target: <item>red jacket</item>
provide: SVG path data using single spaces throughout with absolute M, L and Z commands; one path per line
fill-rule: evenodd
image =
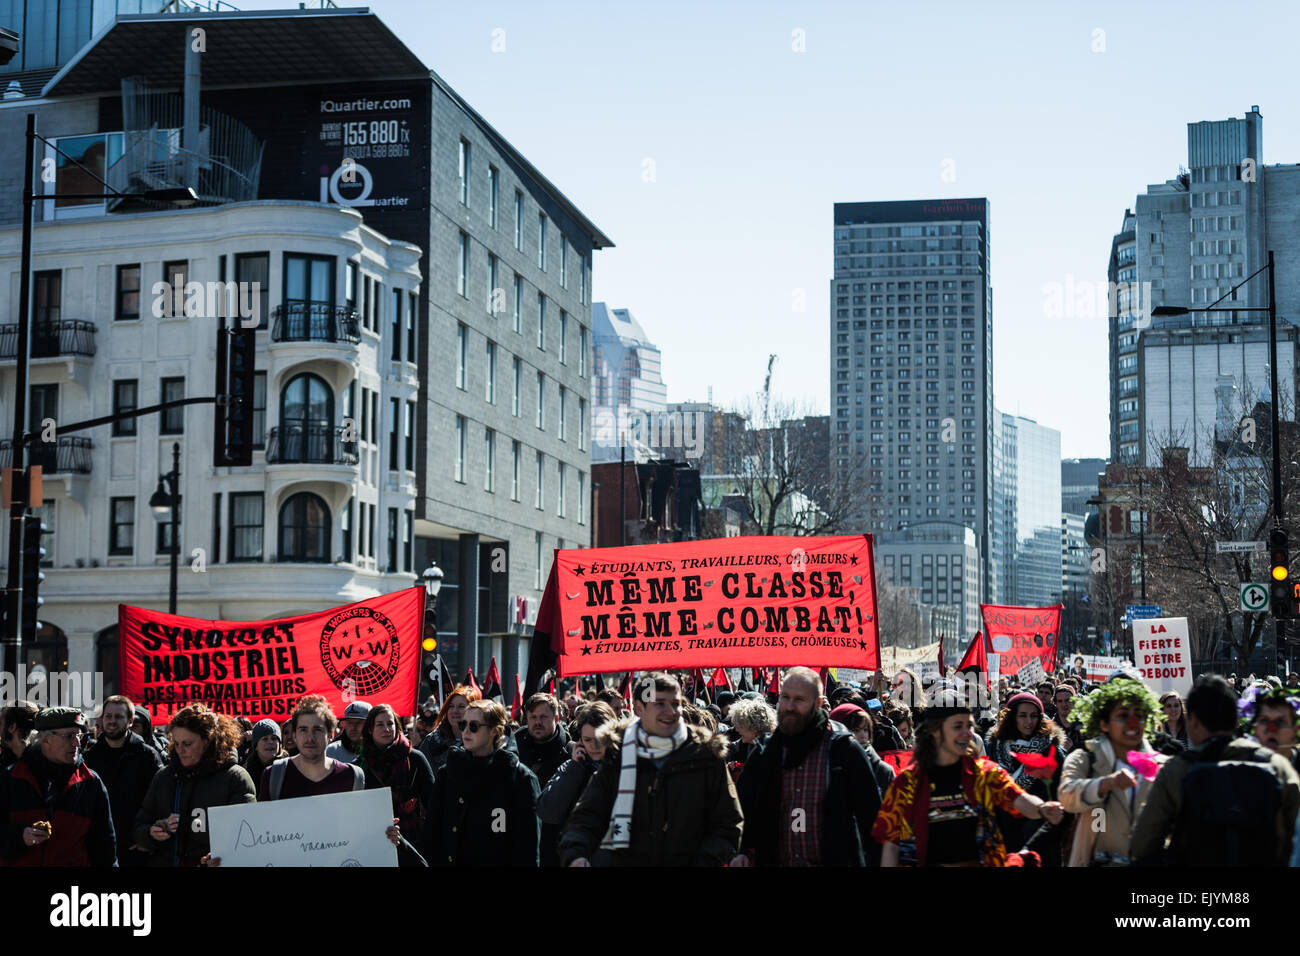
M 79 866 L 116 867 L 116 844 L 107 791 L 101 779 L 78 756 L 70 777 L 60 790 L 46 793 L 36 769 L 44 760 L 37 745 L 27 749 L 22 758 L 0 776 L 0 866 Z M 23 840 L 23 829 L 42 819 L 52 824 L 51 838 L 37 846 L 27 846 Z

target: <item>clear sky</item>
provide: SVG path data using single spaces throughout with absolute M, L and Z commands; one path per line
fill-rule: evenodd
M 594 298 L 632 311 L 661 350 L 669 399 L 733 403 L 760 388 L 769 352 L 779 355 L 773 390 L 827 412 L 833 203 L 958 196 L 989 197 L 996 404 L 1062 431 L 1063 456 L 1107 456 L 1109 448 L 1107 341 L 1104 298 L 1091 311 L 1079 300 L 1061 316 L 1050 310 L 1051 290 L 1069 295 L 1085 282 L 1105 284 L 1110 240 L 1144 186 L 1174 177 L 1186 159 L 1186 123 L 1242 115 L 1257 103 L 1264 118 L 1264 163 L 1300 162 L 1300 115 L 1294 47 L 1300 7 L 1289 0 L 1216 2 L 762 2 L 758 0 L 458 0 L 376 0 L 368 5 L 617 244 L 594 258 Z M 283 8 L 285 0 L 234 0 L 240 10 Z

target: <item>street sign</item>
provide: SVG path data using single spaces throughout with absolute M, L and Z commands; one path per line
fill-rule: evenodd
M 1137 620 L 1162 617 L 1163 611 L 1162 606 L 1148 604 L 1146 605 L 1126 605 L 1124 617 L 1124 626 L 1131 626 Z
M 1242 611 L 1249 612 L 1260 612 L 1267 611 L 1270 606 L 1270 594 L 1269 589 L 1266 585 L 1255 583 L 1242 583 L 1240 587 L 1240 606 Z
M 1265 553 L 1266 549 L 1265 542 L 1261 541 L 1216 541 L 1216 553 Z

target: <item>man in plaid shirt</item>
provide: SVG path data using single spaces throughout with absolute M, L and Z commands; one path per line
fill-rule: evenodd
M 880 847 L 869 836 L 882 799 L 866 752 L 847 729 L 830 721 L 819 674 L 809 668 L 795 667 L 787 673 L 778 702 L 778 726 L 749 757 L 737 785 L 745 820 L 741 851 L 730 863 L 735 866 L 862 866 L 878 864 Z

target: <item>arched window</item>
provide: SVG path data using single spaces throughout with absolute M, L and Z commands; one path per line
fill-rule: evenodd
M 332 441 L 334 430 L 333 420 L 334 414 L 332 392 L 324 380 L 312 373 L 302 373 L 291 379 L 281 394 L 279 460 L 286 462 L 327 462 L 333 459 Z
M 283 503 L 279 513 L 278 560 L 282 562 L 315 562 L 326 563 L 330 561 L 330 512 L 324 501 L 317 495 L 307 492 L 302 492 L 292 496 Z

